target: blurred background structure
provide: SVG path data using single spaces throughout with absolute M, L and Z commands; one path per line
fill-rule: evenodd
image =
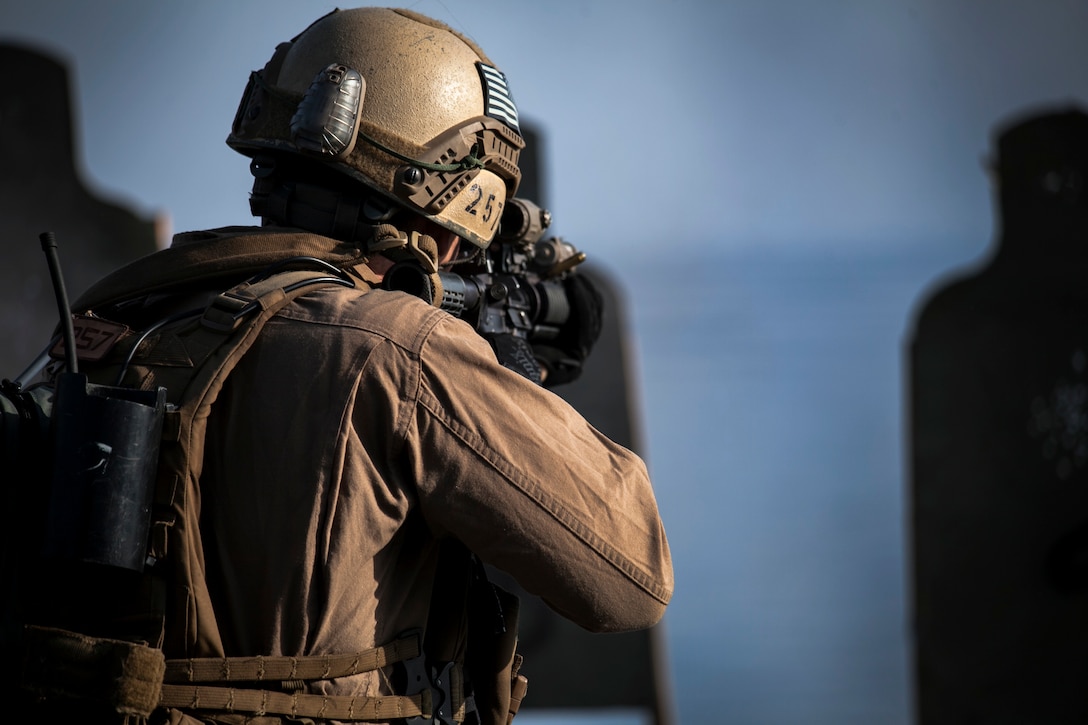
M 904 725 L 912 720 L 911 624 L 905 494 L 905 345 L 920 300 L 952 275 L 986 262 L 994 236 L 991 191 L 983 163 L 995 122 L 1034 105 L 1088 100 L 1088 6 L 1079 0 L 859 0 L 615 1 L 573 0 L 518 5 L 497 0 L 425 0 L 404 4 L 445 21 L 477 40 L 508 75 L 522 114 L 540 129 L 545 188 L 556 232 L 570 239 L 617 282 L 631 335 L 635 409 L 674 555 L 678 585 L 662 631 L 678 723 L 727 722 L 737 725 Z M 31 45 L 60 60 L 71 71 L 75 171 L 93 195 L 132 210 L 137 223 L 183 230 L 248 223 L 248 163 L 223 144 L 249 72 L 263 65 L 271 50 L 335 4 L 285 0 L 168 3 L 40 1 L 0 5 L 0 41 Z M 0 247 L 19 283 L 43 272 L 34 229 L 13 235 L 5 228 Z M 638 711 L 520 714 L 519 722 L 644 723 Z M 18 111 L 6 93 L 0 100 L 0 129 L 9 145 Z M 60 208 L 51 226 L 68 250 L 79 233 L 63 229 Z M 0 195 L 0 219 L 20 211 L 19 196 Z M 0 168 L 5 190 L 19 186 L 20 171 Z M 49 298 L 23 296 L 18 312 L 43 302 L 52 311 Z M 31 249 L 29 266 L 11 267 L 24 244 Z M 43 155 L 59 141 L 46 139 L 36 147 Z
M 917 710 L 921 725 L 980 722 L 990 725 L 1016 725 L 1023 722 L 1080 723 L 1088 719 L 1084 682 L 1088 675 L 1088 418 L 1088 110 L 1059 107 L 1010 119 L 998 129 L 992 173 L 997 177 L 999 226 L 995 252 L 982 267 L 968 271 L 933 291 L 919 308 L 909 347 L 910 490 L 909 519 Z
M 0 318 L 0 334 L 5 342 L 0 351 L 0 375 L 14 379 L 40 351 L 59 318 L 45 256 L 37 238 L 42 231 L 54 231 L 64 245 L 68 270 L 65 277 L 72 290 L 80 291 L 117 266 L 156 249 L 156 221 L 153 216 L 143 218 L 87 188 L 76 167 L 73 141 L 77 133 L 72 122 L 69 69 L 58 59 L 28 46 L 0 44 L 0 188 L 0 249 L 5 261 L 0 267 L 0 299 L 6 312 Z

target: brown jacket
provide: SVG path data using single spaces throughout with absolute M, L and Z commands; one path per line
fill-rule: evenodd
M 612 632 L 648 627 L 661 618 L 674 586 L 669 550 L 645 465 L 636 455 L 605 438 L 559 397 L 498 365 L 488 344 L 469 325 L 408 295 L 360 286 L 321 288 L 300 297 L 271 319 L 228 379 L 209 420 L 200 486 L 201 542 L 210 598 L 223 655 L 306 655 L 351 652 L 386 643 L 408 629 L 426 629 L 440 542 L 457 539 L 484 561 L 505 571 L 561 614 L 592 632 Z M 196 281 L 247 275 L 276 258 L 300 254 L 322 257 L 346 268 L 361 263 L 358 250 L 333 240 L 300 232 L 234 229 L 177 238 L 173 247 L 123 269 L 88 292 L 75 306 L 84 309 L 150 293 L 174 292 Z M 382 686 L 377 675 L 367 674 L 320 684 L 319 690 L 331 694 L 380 694 Z

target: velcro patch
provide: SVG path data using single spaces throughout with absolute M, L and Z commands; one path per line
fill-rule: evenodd
M 105 357 L 120 340 L 132 334 L 131 329 L 122 324 L 109 321 L 93 315 L 78 314 L 72 316 L 77 358 L 82 361 L 91 362 L 98 361 Z M 56 359 L 63 359 L 66 355 L 66 346 L 62 336 L 50 350 L 50 356 Z
M 518 111 L 516 105 L 509 89 L 505 74 L 493 67 L 478 61 L 477 66 L 480 74 L 484 92 L 485 104 L 485 115 L 500 120 L 520 135 Z

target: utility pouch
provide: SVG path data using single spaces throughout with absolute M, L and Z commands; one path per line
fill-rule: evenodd
M 167 663 L 161 650 L 132 642 L 87 636 L 60 629 L 30 626 L 26 629 L 23 686 L 39 699 L 66 703 L 70 702 L 81 703 L 92 710 L 147 718 L 158 705 Z
M 47 517 L 44 556 L 109 566 L 140 572 L 144 567 L 161 432 L 166 403 L 166 388 L 147 391 L 93 384 L 81 373 L 63 373 L 58 377 L 53 412 L 54 471 Z
M 469 625 L 469 642 L 466 663 L 469 678 L 473 685 L 475 704 L 482 725 L 508 725 L 516 714 L 527 689 L 527 679 L 519 673 L 522 657 L 516 653 L 519 609 L 520 602 L 517 596 L 484 579 L 473 586 Z

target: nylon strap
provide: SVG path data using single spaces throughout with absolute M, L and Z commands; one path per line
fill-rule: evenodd
M 199 522 L 188 501 L 196 495 L 201 460 L 193 460 L 188 453 L 194 445 L 201 446 L 210 408 L 228 375 L 259 334 L 264 323 L 295 298 L 323 283 L 343 284 L 344 280 L 334 279 L 329 272 L 309 269 L 284 271 L 235 286 L 216 297 L 199 318 L 182 323 L 179 329 L 163 329 L 159 342 L 136 354 L 125 378 L 139 388 L 161 385 L 170 391 L 170 402 L 177 407 L 165 416 L 159 460 L 159 474 L 149 540 L 149 554 L 161 561 L 173 557 L 170 586 L 155 607 L 161 623 L 171 605 L 183 620 L 160 628 L 160 634 L 148 641 L 158 642 L 166 651 L 220 654 L 223 650 L 202 571 L 202 563 L 192 554 L 200 550 Z M 156 353 L 160 347 L 169 347 L 171 354 L 162 362 Z
M 312 270 L 293 270 L 279 273 L 255 282 L 249 282 L 236 286 L 217 296 L 208 307 L 202 317 L 203 326 L 216 332 L 228 334 L 234 331 L 245 321 L 248 314 L 258 309 L 263 310 L 278 309 L 296 296 L 292 291 L 301 290 L 308 285 L 326 282 L 338 283 L 327 272 L 323 273 Z
M 413 696 L 330 696 L 223 687 L 196 686 L 163 684 L 160 706 L 184 709 L 211 710 L 251 714 L 258 716 L 273 715 L 354 721 L 376 720 L 383 721 L 398 718 L 431 717 L 432 707 L 430 689 Z
M 418 656 L 420 652 L 419 636 L 413 636 L 396 640 L 388 644 L 356 653 L 340 655 L 294 657 L 276 656 L 172 659 L 167 660 L 164 681 L 168 683 L 199 682 L 244 681 L 253 682 L 295 680 L 320 680 L 353 675 L 374 670 Z
M 390 644 L 347 655 L 292 657 L 191 658 L 167 660 L 159 706 L 185 709 L 218 710 L 239 713 L 346 720 L 383 720 L 421 716 L 430 718 L 432 711 L 432 697 L 429 689 L 412 696 L 331 696 L 218 686 L 169 684 L 179 682 L 322 680 L 370 671 L 420 656 L 420 641 L 417 635 L 396 640 Z

